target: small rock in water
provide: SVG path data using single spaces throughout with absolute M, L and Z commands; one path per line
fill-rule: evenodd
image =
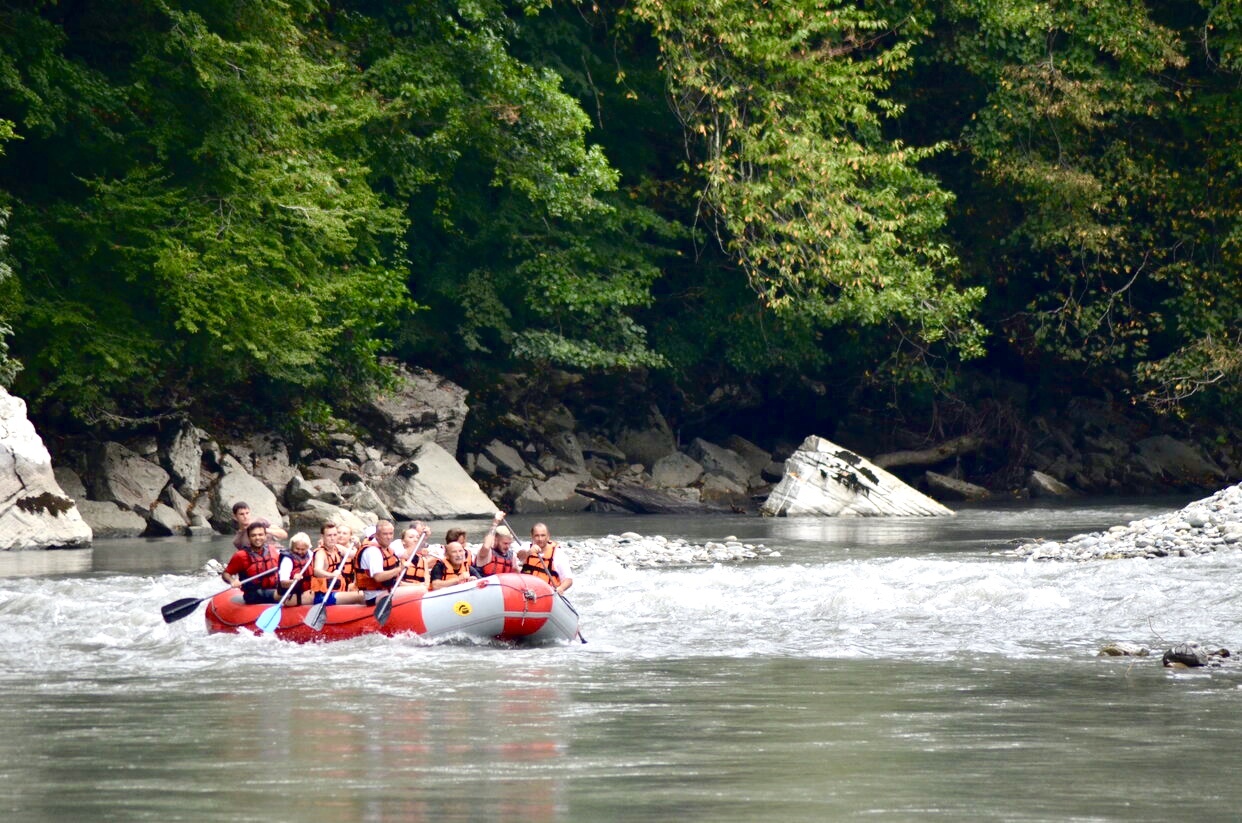
M 1184 642 L 1165 651 L 1162 658 L 1162 664 L 1166 667 L 1202 667 L 1208 665 L 1209 659 L 1209 653 L 1196 642 Z
M 1106 645 L 1099 651 L 1099 656 L 1127 656 L 1144 657 L 1149 655 L 1149 649 L 1138 644 L 1122 641 L 1118 641 Z

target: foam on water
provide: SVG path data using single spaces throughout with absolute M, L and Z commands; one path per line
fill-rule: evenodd
M 158 607 L 177 598 L 210 595 L 220 588 L 218 580 L 201 575 L 101 575 L 52 578 L 0 578 L 0 615 L 6 630 L 0 638 L 0 653 L 9 664 L 0 682 L 102 682 L 118 689 L 141 688 L 145 678 L 187 677 L 208 669 L 221 675 L 278 674 L 282 670 L 348 672 L 352 681 L 382 689 L 400 688 L 410 676 L 425 676 L 431 686 L 449 669 L 572 663 L 590 668 L 593 660 L 770 656 L 936 660 L 995 654 L 1027 658 L 1053 658 L 1092 652 L 1110 641 L 1125 640 L 1157 647 L 1188 639 L 1224 646 L 1242 630 L 1237 597 L 1224 582 L 1238 574 L 1242 552 L 1155 561 L 1131 560 L 1076 564 L 1026 562 L 979 553 L 794 561 L 790 558 L 753 564 L 654 570 L 629 568 L 602 556 L 577 572 L 572 597 L 590 645 L 527 650 L 463 641 L 429 643 L 417 637 L 370 637 L 340 643 L 299 646 L 264 637 L 206 635 L 201 612 L 174 624 L 164 624 Z

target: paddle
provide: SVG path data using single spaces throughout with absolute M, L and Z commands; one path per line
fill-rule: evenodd
M 342 552 L 341 560 L 329 583 L 328 588 L 321 602 L 312 606 L 304 619 L 303 623 L 317 632 L 323 631 L 326 620 L 326 609 L 334 588 L 340 579 L 346 562 L 350 556 Z M 352 547 L 346 550 L 352 551 Z
M 576 616 L 579 614 L 566 597 L 553 586 L 554 592 Z M 514 536 L 514 539 L 518 541 L 520 547 L 521 541 L 517 539 L 517 534 L 506 518 L 501 518 L 504 524 Z M 583 645 L 587 643 L 579 628 L 576 633 L 576 635 Z M 528 552 L 535 549 L 532 543 L 528 543 L 527 548 Z
M 256 622 L 258 629 L 263 632 L 272 632 L 279 625 L 283 606 L 292 591 L 298 586 L 298 582 L 292 582 L 280 599 L 278 603 L 264 610 Z M 295 581 L 300 580 L 313 562 L 313 554 L 295 577 Z
M 194 612 L 199 604 L 231 590 L 236 587 L 232 586 L 214 594 L 199 598 L 183 598 L 164 605 L 161 609 L 165 623 L 171 623 L 188 616 Z M 261 577 L 271 574 L 273 570 L 269 569 L 240 581 L 242 584 L 253 581 Z
M 395 579 L 388 593 L 379 598 L 374 611 L 374 620 L 382 627 L 388 620 L 392 610 L 395 591 L 402 581 L 409 567 L 403 564 L 401 572 Z M 415 561 L 417 554 L 427 536 L 428 532 L 423 532 L 407 560 Z

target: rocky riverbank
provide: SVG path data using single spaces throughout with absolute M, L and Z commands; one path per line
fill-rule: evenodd
M 1177 511 L 1111 527 L 1106 531 L 1081 534 L 1062 542 L 1048 541 L 1032 541 L 1010 551 L 1013 555 L 1034 560 L 1072 560 L 1076 561 L 1202 555 L 1224 549 L 1242 549 L 1242 484 L 1228 487 L 1206 498 L 1196 501 Z

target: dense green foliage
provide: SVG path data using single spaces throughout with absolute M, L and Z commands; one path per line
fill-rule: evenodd
M 172 413 L 247 409 L 307 428 L 384 380 L 377 355 L 390 353 L 480 386 L 498 371 L 558 367 L 593 373 L 653 369 L 691 405 L 706 402 L 719 383 L 760 383 L 769 392 L 804 385 L 905 387 L 906 398 L 946 391 L 963 368 L 994 372 L 1051 390 L 1100 390 L 1165 406 L 1233 416 L 1242 386 L 1242 149 L 1242 9 L 1212 0 L 1062 2 L 653 0 L 583 5 L 536 0 L 292 0 L 273 2 L 31 0 L 0 5 L 0 207 L 7 219 L 0 240 L 0 372 L 46 418 L 110 424 Z

